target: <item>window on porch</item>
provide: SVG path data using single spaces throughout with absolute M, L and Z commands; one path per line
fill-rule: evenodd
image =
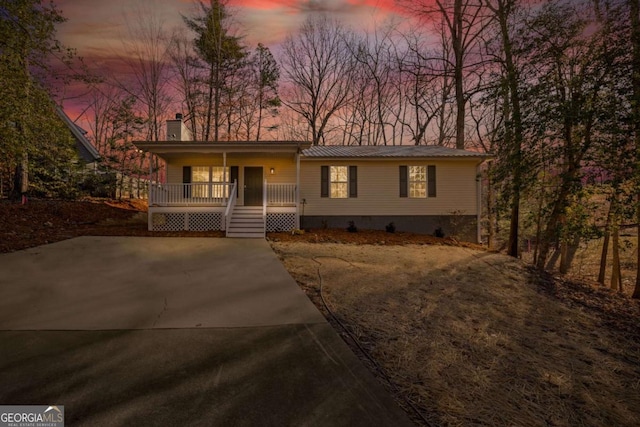
M 225 170 L 227 181 L 229 180 L 229 167 L 217 166 L 194 166 L 190 169 L 192 170 L 192 181 L 193 186 L 192 197 L 198 197 L 207 198 L 211 197 L 216 198 L 224 198 L 228 197 L 228 187 L 223 185 L 225 180 Z

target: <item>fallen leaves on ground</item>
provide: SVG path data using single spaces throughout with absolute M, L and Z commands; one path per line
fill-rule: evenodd
M 153 232 L 147 230 L 147 201 L 134 199 L 116 200 L 106 199 L 66 200 L 29 200 L 25 205 L 0 199 L 0 253 L 5 253 L 86 235 L 163 236 L 219 237 L 224 234 L 218 231 L 206 232 Z
M 269 233 L 269 240 L 276 242 L 291 242 L 324 243 L 365 244 L 388 246 L 413 244 L 422 245 L 434 245 L 457 246 L 479 249 L 483 248 L 479 245 L 460 241 L 452 237 L 441 238 L 429 235 L 403 232 L 396 232 L 392 233 L 379 230 L 359 230 L 356 232 L 350 232 L 345 229 L 311 229 L 300 233 Z
M 446 238 L 397 232 L 360 230 L 356 233 L 333 229 L 312 229 L 303 234 L 271 233 L 267 235 L 289 270 L 316 305 L 326 314 L 318 285 L 318 271 L 326 277 L 325 297 L 352 334 L 347 336 L 333 320 L 334 326 L 349 344 L 354 336 L 375 358 L 375 364 L 362 360 L 375 371 L 379 365 L 393 382 L 395 391 L 418 406 L 427 418 L 439 424 L 460 425 L 476 424 L 507 425 L 600 425 L 634 425 L 638 420 L 640 377 L 640 304 L 588 282 L 576 282 L 562 276 L 540 275 L 519 261 L 481 250 L 479 246 Z M 79 236 L 94 235 L 224 237 L 224 232 L 152 232 L 147 230 L 146 201 L 89 199 L 79 201 L 31 200 L 25 205 L 0 200 L 0 252 L 9 252 Z M 457 262 L 454 255 L 466 250 L 465 262 Z
M 432 245 L 376 246 L 372 245 L 322 244 L 289 241 L 271 243 L 290 273 L 362 360 L 394 394 L 417 424 L 432 425 L 510 425 L 598 426 L 607 425 L 634 426 L 640 424 L 640 307 L 637 302 L 609 292 L 538 273 L 520 261 L 503 255 L 464 248 Z M 363 347 L 375 363 L 360 352 Z M 325 309 L 323 297 L 333 314 Z

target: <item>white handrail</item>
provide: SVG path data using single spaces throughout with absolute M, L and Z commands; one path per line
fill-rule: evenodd
M 228 232 L 230 225 L 232 214 L 234 208 L 236 203 L 237 183 L 237 178 L 231 186 L 230 192 L 225 211 L 225 230 Z
M 266 178 L 264 181 L 263 192 L 263 227 L 266 238 L 266 221 L 267 201 L 267 194 L 268 186 Z
M 224 206 L 227 196 L 231 184 L 225 183 L 181 183 L 179 184 L 149 184 L 153 190 L 150 194 L 151 195 L 150 204 L 156 204 L 162 206 L 169 206 L 173 205 L 182 206 L 209 206 L 213 205 Z

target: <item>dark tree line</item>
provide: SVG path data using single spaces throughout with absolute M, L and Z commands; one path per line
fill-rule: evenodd
M 57 62 L 68 63 L 73 57 L 73 52 L 66 49 L 56 38 L 56 26 L 65 20 L 54 5 L 34 0 L 17 2 L 2 0 L 0 4 L 0 185 L 1 191 L 9 191 L 12 198 L 19 199 L 26 193 L 40 195 L 71 196 L 75 189 L 78 165 L 71 134 L 57 115 L 54 102 L 45 84 L 45 78 L 56 73 L 52 68 L 52 55 Z

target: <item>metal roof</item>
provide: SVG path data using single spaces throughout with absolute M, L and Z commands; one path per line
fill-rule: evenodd
M 307 158 L 393 158 L 426 157 L 485 158 L 487 154 L 438 146 L 408 145 L 384 146 L 368 146 L 314 146 L 302 151 L 302 155 Z

